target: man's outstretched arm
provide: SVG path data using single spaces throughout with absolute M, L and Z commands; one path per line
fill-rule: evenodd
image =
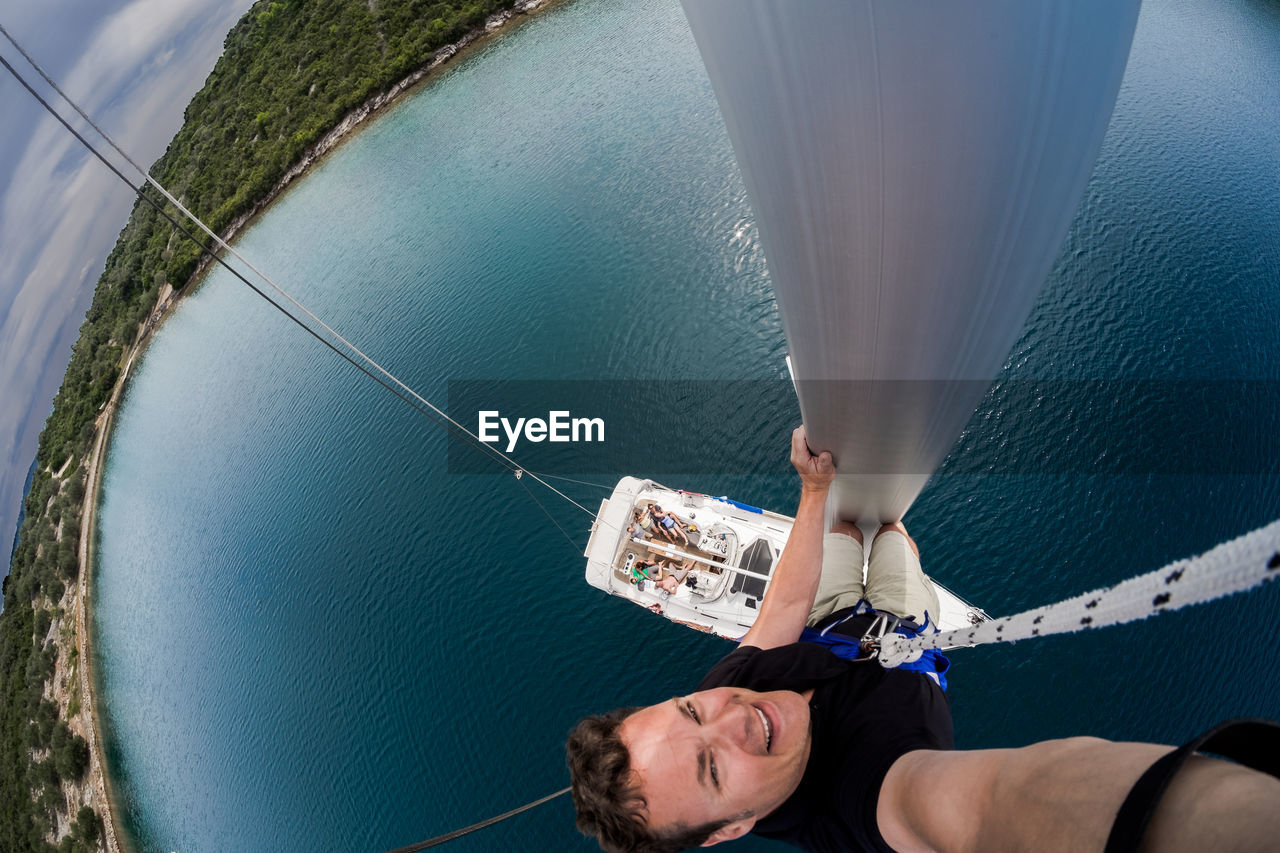
M 803 425 L 792 432 L 791 461 L 802 479 L 802 493 L 794 524 L 753 626 L 741 640 L 742 645 L 770 648 L 792 643 L 798 640 L 813 605 L 821 573 L 825 504 L 835 470 L 830 453 L 813 454 L 808 446 Z
M 1139 743 L 1117 743 L 1091 738 L 1073 738 L 1039 743 L 1019 749 L 942 752 L 921 750 L 904 755 L 892 766 L 883 784 L 877 808 L 877 822 L 886 842 L 900 852 L 1017 850 L 1054 851 L 1103 851 L 1118 809 L 1139 777 L 1172 747 Z M 1174 778 L 1158 806 L 1142 847 L 1149 851 L 1261 851 L 1275 849 L 1280 835 L 1280 779 L 1223 761 L 1194 755 Z

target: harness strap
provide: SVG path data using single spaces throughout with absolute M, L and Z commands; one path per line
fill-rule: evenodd
M 867 642 L 872 641 L 880 642 L 891 633 L 899 632 L 909 637 L 933 628 L 927 614 L 923 626 L 889 613 L 877 610 L 865 599 L 861 600 L 846 612 L 838 611 L 820 622 L 813 628 L 805 628 L 798 640 L 823 646 L 839 657 L 853 661 L 874 659 L 875 654 L 868 655 Z M 916 659 L 896 664 L 893 668 L 920 673 L 930 678 L 945 691 L 949 685 L 946 676 L 951 663 L 938 649 L 927 649 Z M 860 638 L 833 630 L 857 617 L 874 617 Z
M 1280 724 L 1262 719 L 1235 719 L 1221 723 L 1158 760 L 1134 784 L 1119 810 L 1103 853 L 1127 853 L 1138 850 L 1151 819 L 1167 787 L 1186 760 L 1198 750 L 1209 751 L 1233 760 L 1245 766 L 1280 778 Z

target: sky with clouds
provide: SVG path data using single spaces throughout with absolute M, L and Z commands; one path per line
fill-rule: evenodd
M 134 194 L 91 155 L 35 101 L 7 71 L 0 67 L 0 296 L 0 555 L 5 573 L 26 475 L 34 456 L 39 431 L 49 413 L 99 274 L 132 206 Z M 0 24 L 133 159 L 147 167 L 159 156 L 181 124 L 185 106 L 204 81 L 221 52 L 225 35 L 253 0 L 0 0 Z M 55 95 L 6 39 L 0 38 L 0 54 L 56 106 Z M 79 131 L 88 127 L 66 107 Z

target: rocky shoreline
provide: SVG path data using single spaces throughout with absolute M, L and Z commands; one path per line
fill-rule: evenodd
M 433 71 L 452 60 L 485 36 L 500 30 L 513 20 L 551 5 L 558 0 L 518 0 L 512 9 L 489 16 L 483 26 L 470 31 L 458 41 L 438 49 L 427 64 L 402 79 L 385 92 L 376 95 L 349 113 L 332 129 L 305 152 L 298 162 L 289 168 L 268 194 L 248 211 L 235 219 L 220 236 L 228 243 L 247 225 L 268 208 L 294 181 L 305 173 L 371 117 L 397 101 L 409 90 L 421 82 Z M 213 262 L 213 258 L 206 254 L 201 260 L 183 293 L 190 291 Z

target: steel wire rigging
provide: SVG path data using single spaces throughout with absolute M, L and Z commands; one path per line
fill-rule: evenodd
M 542 476 L 523 467 L 507 454 L 491 446 L 416 391 L 334 329 L 245 258 L 183 205 L 118 145 L 74 100 L 69 97 L 1 24 L 0 32 L 48 84 L 123 158 L 144 178 L 144 185 L 135 185 L 36 91 L 24 77 L 0 55 L 0 62 L 21 85 L 90 152 L 135 193 L 215 261 L 289 319 L 356 368 L 415 409 L 464 439 L 517 476 L 527 474 L 542 485 L 594 519 L 597 515 L 545 480 Z M 214 241 L 219 248 L 231 254 L 269 286 L 341 344 L 345 351 L 314 329 L 283 305 L 275 301 L 177 220 L 143 189 L 149 184 L 187 218 Z

